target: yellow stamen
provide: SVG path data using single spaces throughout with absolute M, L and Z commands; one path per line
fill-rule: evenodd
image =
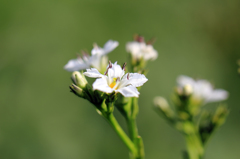
M 117 78 L 113 78 L 113 82 L 108 86 L 112 88 L 116 85 L 116 82 Z

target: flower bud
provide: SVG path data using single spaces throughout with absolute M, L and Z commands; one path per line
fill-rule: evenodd
M 183 88 L 183 95 L 188 96 L 192 94 L 193 93 L 193 89 L 192 86 L 187 84 L 187 86 L 186 84 Z
M 75 84 L 81 88 L 83 89 L 87 87 L 86 86 L 88 83 L 84 75 L 81 73 L 77 71 L 75 71 L 72 73 L 72 77 L 71 77 L 74 83 Z
M 158 109 L 168 118 L 173 120 L 174 116 L 174 112 L 173 111 L 170 107 L 166 99 L 162 97 L 158 96 L 159 97 L 155 97 L 153 102 L 154 106 Z
M 193 93 L 193 89 L 191 85 L 185 84 L 187 85 L 185 85 L 182 87 L 178 87 L 176 88 L 176 92 L 179 96 L 183 96 L 187 97 L 191 95 Z
M 78 96 L 81 97 L 85 98 L 85 95 L 83 90 L 74 84 L 71 84 L 73 85 L 69 86 L 72 92 Z
M 224 106 L 219 106 L 216 111 L 212 119 L 212 122 L 217 125 L 219 126 L 221 125 L 225 122 L 227 115 L 228 117 L 229 111 L 225 106 Z
M 167 110 L 169 107 L 169 105 L 166 99 L 162 97 L 158 96 L 159 97 L 155 97 L 154 100 L 154 106 L 158 107 L 156 108 L 160 107 L 160 109 L 165 110 Z

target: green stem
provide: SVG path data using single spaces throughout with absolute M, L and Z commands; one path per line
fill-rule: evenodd
M 131 156 L 131 159 L 144 159 L 144 148 L 142 138 L 138 135 L 138 131 L 136 121 L 136 117 L 138 113 L 139 106 L 138 105 L 138 98 L 132 98 L 131 105 L 131 115 L 126 118 L 127 119 L 127 123 L 129 131 L 130 137 L 132 141 L 135 145 L 135 146 L 137 149 L 137 156 Z
M 185 139 L 186 139 L 187 148 L 189 159 L 202 159 L 204 153 L 204 149 L 199 135 L 197 134 L 188 134 L 190 135 L 186 135 Z
M 140 136 L 138 136 L 138 131 L 136 123 L 136 120 L 134 119 L 128 119 L 127 122 L 128 127 L 131 140 L 132 140 L 135 145 L 135 146 L 137 149 L 137 155 L 135 156 L 130 156 L 131 158 L 129 159 L 144 159 L 144 148 L 142 140 Z
M 108 120 L 110 124 L 113 128 L 117 134 L 118 134 L 121 139 L 125 144 L 131 152 L 132 154 L 136 155 L 137 153 L 137 151 L 135 145 L 133 143 L 125 133 L 122 129 L 121 127 L 115 118 L 112 113 L 108 115 L 107 115 L 106 119 Z
M 138 136 L 138 132 L 137 128 L 136 121 L 135 119 L 128 119 L 127 122 L 130 136 L 131 140 L 135 143 L 133 144 L 136 144 L 136 140 Z

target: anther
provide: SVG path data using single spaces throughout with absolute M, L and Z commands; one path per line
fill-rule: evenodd
M 144 37 L 142 36 L 137 35 L 139 34 L 135 34 L 133 37 L 134 40 L 138 42 L 144 42 Z
M 117 77 L 116 82 L 120 81 L 120 77 Z
M 125 68 L 127 63 L 125 62 L 122 67 L 122 68 L 125 72 L 127 70 Z
M 105 73 L 103 74 L 106 75 L 107 75 L 109 69 L 112 68 L 112 64 L 110 60 L 109 59 L 109 64 Z
M 109 59 L 109 64 L 108 68 L 112 68 L 112 64 L 110 60 Z
M 137 41 L 140 42 L 144 42 L 144 37 L 140 36 L 138 36 Z
M 129 81 L 129 76 L 130 74 L 128 73 L 127 78 Z

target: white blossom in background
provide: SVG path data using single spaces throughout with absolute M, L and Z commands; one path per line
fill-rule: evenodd
M 148 80 L 143 74 L 133 73 L 129 73 L 125 74 L 125 66 L 122 67 L 115 62 L 114 65 L 110 62 L 107 68 L 107 70 L 105 74 L 100 74 L 98 70 L 94 68 L 88 69 L 87 68 L 87 72 L 84 72 L 84 76 L 85 75 L 92 78 L 97 78 L 95 82 L 93 84 L 93 90 L 98 90 L 107 93 L 114 93 L 112 92 L 121 93 L 123 96 L 128 97 L 138 97 L 140 93 L 138 91 L 136 87 L 140 87 L 141 86 Z
M 92 57 L 90 57 L 90 56 L 86 54 L 85 56 L 85 53 L 82 57 L 78 56 L 77 59 L 72 59 L 68 61 L 68 62 L 64 67 L 64 69 L 70 72 L 79 71 L 77 70 L 82 70 L 86 69 L 90 67 L 92 61 Z
M 150 43 L 147 43 L 145 42 L 143 37 L 137 35 L 136 39 L 135 40 L 137 41 L 128 42 L 126 45 L 126 51 L 132 54 L 133 58 L 138 59 L 144 58 L 142 59 L 146 60 L 154 60 L 158 57 L 158 53 L 153 47 Z
M 209 82 L 206 80 L 195 80 L 187 76 L 182 75 L 177 78 L 177 83 L 179 88 L 182 88 L 186 86 L 191 86 L 192 88 L 192 95 L 195 99 L 204 101 L 204 103 L 215 102 L 225 100 L 228 98 L 228 92 L 222 89 L 214 89 L 210 82 Z
M 83 56 L 76 59 L 72 59 L 68 61 L 68 62 L 64 67 L 64 69 L 70 72 L 82 70 L 89 68 L 92 66 L 98 69 L 99 71 L 101 68 L 101 63 L 103 63 L 107 61 L 107 57 L 103 55 L 105 55 L 109 53 L 115 49 L 119 44 L 117 41 L 110 40 L 106 42 L 103 48 L 100 47 L 96 44 L 94 44 L 94 47 L 91 52 L 91 56 L 87 55 L 88 54 L 83 54 Z

